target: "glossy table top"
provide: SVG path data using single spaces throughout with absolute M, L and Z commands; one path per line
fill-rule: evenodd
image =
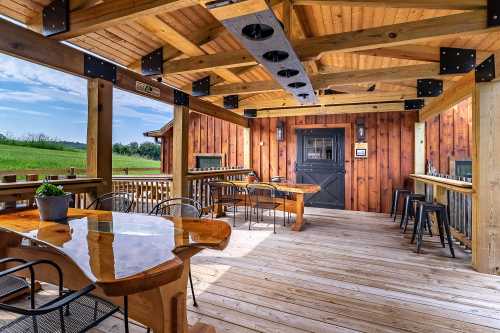
M 268 182 L 266 184 L 271 184 L 281 191 L 293 193 L 300 193 L 305 194 L 316 193 L 320 191 L 321 187 L 315 184 L 309 184 L 283 183 L 278 183 Z M 248 186 L 249 182 L 245 180 L 242 181 L 230 181 L 237 186 L 242 187 Z M 259 183 L 254 183 L 257 184 Z
M 47 222 L 39 220 L 38 210 L 26 210 L 0 214 L 0 230 L 8 231 L 47 245 L 69 257 L 91 281 L 108 283 L 143 275 L 149 271 L 157 273 L 162 270 L 175 269 L 182 266 L 182 261 L 176 256 L 175 252 L 187 247 L 222 249 L 227 245 L 232 229 L 225 223 L 220 221 L 175 217 L 162 217 L 101 211 L 70 209 L 67 222 Z

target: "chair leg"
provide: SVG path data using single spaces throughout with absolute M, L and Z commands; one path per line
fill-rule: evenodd
M 449 224 L 448 215 L 446 211 L 445 210 L 442 214 L 444 215 L 443 218 L 444 227 L 446 232 L 448 242 L 451 254 L 453 258 L 455 258 L 455 254 L 453 246 L 453 241 L 451 235 L 450 227 Z
M 444 233 L 443 217 L 442 217 L 440 212 L 436 212 L 436 219 L 438 224 L 438 228 L 440 240 L 442 247 L 445 248 Z
M 413 244 L 416 238 L 417 231 L 417 227 L 421 218 L 422 211 L 423 211 L 422 207 L 419 207 L 418 210 L 417 215 L 414 222 L 412 235 L 411 244 Z
M 396 193 L 396 191 L 393 191 L 392 198 L 392 203 L 390 213 L 390 217 L 392 217 L 394 212 L 394 205 Z
M 252 217 L 253 213 L 252 211 L 253 209 L 251 205 L 250 207 L 249 222 L 249 224 L 248 229 L 251 230 Z
M 431 220 L 428 218 L 426 221 L 426 225 L 430 236 L 433 237 L 432 226 Z
M 191 291 L 193 299 L 193 306 L 198 307 L 198 305 L 196 301 L 196 297 L 195 295 L 193 283 L 192 278 L 191 271 L 189 268 L 189 279 Z
M 129 333 L 129 326 L 128 309 L 128 296 L 124 296 L 124 311 L 123 315 L 124 317 L 125 333 Z
M 285 197 L 283 204 L 284 205 L 283 208 L 283 225 L 285 228 L 286 224 L 286 199 Z
M 408 218 L 409 211 L 410 199 L 408 195 L 405 199 L 404 204 L 402 215 L 401 214 L 400 229 L 401 229 L 403 225 L 405 220 L 406 220 L 407 222 Z
M 276 209 L 273 209 L 273 226 L 274 234 L 276 234 Z
M 424 212 L 421 212 L 417 226 L 417 241 L 416 239 L 417 247 L 417 253 L 420 253 L 423 241 L 423 227 L 425 222 L 424 220 L 428 219 L 428 214 Z

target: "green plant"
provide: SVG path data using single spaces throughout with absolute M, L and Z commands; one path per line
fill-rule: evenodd
M 63 196 L 66 194 L 65 193 L 62 189 L 62 187 L 59 187 L 49 183 L 44 183 L 36 189 L 36 196 L 40 197 L 45 196 Z

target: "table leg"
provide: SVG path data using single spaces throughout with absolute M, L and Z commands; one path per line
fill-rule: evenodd
M 292 226 L 292 230 L 295 231 L 300 231 L 304 223 L 304 219 L 303 214 L 304 216 L 304 194 L 302 193 L 297 193 L 296 196 L 295 208 L 296 220 L 294 224 Z

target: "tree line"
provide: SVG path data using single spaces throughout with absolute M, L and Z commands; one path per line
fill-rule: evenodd
M 136 142 L 132 142 L 125 145 L 126 144 L 117 143 L 113 144 L 113 152 L 118 154 L 130 156 L 138 156 L 154 160 L 160 160 L 160 153 L 161 149 L 159 144 L 149 142 L 145 142 L 140 144 Z

